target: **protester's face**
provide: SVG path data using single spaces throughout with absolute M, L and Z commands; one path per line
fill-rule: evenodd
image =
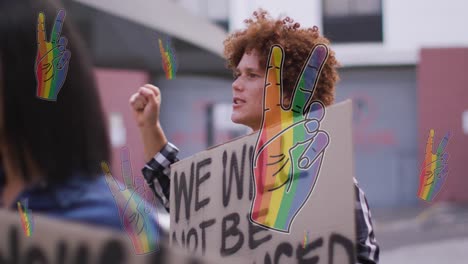
M 235 79 L 232 85 L 233 91 L 233 111 L 230 119 L 235 123 L 246 125 L 255 131 L 259 130 L 261 124 L 263 109 L 262 110 L 263 91 L 265 75 L 265 69 L 259 65 L 259 58 L 258 54 L 255 50 L 244 54 L 234 73 Z

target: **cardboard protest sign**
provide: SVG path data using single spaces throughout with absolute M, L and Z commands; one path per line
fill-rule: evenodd
M 278 232 L 253 223 L 250 219 L 250 211 L 255 188 L 252 172 L 252 159 L 258 134 L 253 134 L 199 153 L 178 162 L 171 167 L 171 194 L 170 198 L 171 218 L 170 244 L 183 246 L 188 252 L 213 255 L 224 258 L 223 262 L 235 259 L 241 263 L 355 263 L 355 232 L 353 175 L 354 177 L 351 128 L 352 112 L 350 100 L 327 107 L 325 116 L 321 122 L 320 128 L 328 133 L 330 141 L 322 161 L 320 172 L 313 191 L 293 222 L 289 233 Z M 308 237 L 303 236 L 308 232 Z
M 12 211 L 0 210 L 0 264 L 27 264 L 31 263 L 38 264 L 107 264 L 131 263 L 135 264 L 178 263 L 217 263 L 203 261 L 190 256 L 175 247 L 168 248 L 166 243 L 160 243 L 158 252 L 142 255 L 135 255 L 131 242 L 124 233 L 115 232 L 105 228 L 100 228 L 61 221 L 38 215 L 34 215 L 34 233 L 29 237 L 23 232 L 18 212 Z

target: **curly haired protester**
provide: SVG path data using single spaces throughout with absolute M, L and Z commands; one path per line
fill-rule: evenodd
M 325 37 L 321 36 L 317 27 L 309 28 L 301 28 L 300 24 L 287 17 L 283 19 L 272 19 L 266 11 L 260 10 L 253 13 L 253 18 L 245 20 L 247 28 L 233 33 L 224 42 L 224 53 L 227 60 L 227 66 L 234 72 L 234 80 L 232 84 L 233 96 L 233 112 L 231 118 L 234 123 L 246 125 L 255 131 L 259 130 L 261 126 L 263 108 L 262 104 L 264 83 L 266 71 L 265 67 L 271 46 L 277 44 L 283 47 L 285 53 L 284 57 L 283 78 L 283 103 L 287 106 L 302 68 L 313 48 L 319 44 L 329 46 L 330 42 Z M 161 100 L 161 94 L 158 88 L 147 83 L 137 91 L 129 100 L 143 140 L 147 165 L 142 169 L 145 179 L 169 212 L 170 165 L 177 161 L 178 149 L 172 144 L 168 142 L 159 121 L 159 115 Z M 370 211 L 365 195 L 354 178 L 355 188 L 355 213 L 357 238 L 356 245 L 358 263 L 378 263 L 379 255 L 379 247 L 375 238 Z M 325 63 L 312 99 L 320 101 L 326 106 L 333 104 L 335 93 L 335 86 L 339 78 L 337 70 L 338 64 L 334 52 L 330 50 L 328 59 Z

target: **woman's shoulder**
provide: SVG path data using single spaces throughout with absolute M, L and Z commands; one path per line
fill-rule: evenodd
M 119 207 L 122 211 L 128 208 L 138 210 L 143 208 L 148 215 L 146 219 L 150 225 L 155 227 L 156 233 L 158 228 L 157 213 L 155 208 L 136 192 L 134 194 L 131 189 L 124 193 L 112 193 L 110 186 L 107 184 L 105 176 L 101 176 L 93 177 L 74 176 L 62 184 L 51 186 L 36 186 L 24 191 L 18 199 L 19 201 L 27 199 L 29 207 L 33 212 L 64 220 L 83 224 L 87 224 L 114 229 L 114 230 L 123 231 L 122 224 L 122 217 L 119 212 Z M 135 206 L 144 206 L 141 208 L 125 207 L 131 198 Z
M 71 202 L 66 214 L 67 217 L 81 222 L 85 222 L 96 225 L 105 226 L 115 229 L 121 230 L 121 222 L 117 206 L 112 194 L 107 185 L 104 177 L 98 177 L 95 179 L 81 182 L 81 186 L 77 189 L 78 193 Z
M 33 211 L 68 221 L 76 222 L 111 228 L 115 230 L 121 230 L 120 219 L 118 209 L 111 192 L 108 187 L 104 178 L 100 176 L 93 178 L 89 178 L 78 176 L 72 178 L 64 184 L 58 185 L 53 187 L 47 188 L 48 195 L 45 195 L 44 192 L 38 191 L 31 192 L 29 196 L 29 203 Z

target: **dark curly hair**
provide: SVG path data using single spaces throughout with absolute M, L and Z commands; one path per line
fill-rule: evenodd
M 250 52 L 255 49 L 260 57 L 259 66 L 266 66 L 267 61 L 271 45 L 278 44 L 282 46 L 285 53 L 283 71 L 283 93 L 290 97 L 302 68 L 305 63 L 312 48 L 319 44 L 323 44 L 329 47 L 330 41 L 326 38 L 321 36 L 317 27 L 309 28 L 300 28 L 300 24 L 289 17 L 282 19 L 273 20 L 266 10 L 259 9 L 253 13 L 253 19 L 247 19 L 243 22 L 247 25 L 247 29 L 234 32 L 224 41 L 224 54 L 227 60 L 227 67 L 232 70 L 235 70 L 245 52 Z M 324 66 L 315 91 L 313 96 L 313 100 L 319 100 L 326 105 L 331 105 L 334 101 L 334 93 L 335 85 L 339 79 L 337 68 L 339 64 L 336 59 L 333 51 L 329 49 L 329 56 Z

